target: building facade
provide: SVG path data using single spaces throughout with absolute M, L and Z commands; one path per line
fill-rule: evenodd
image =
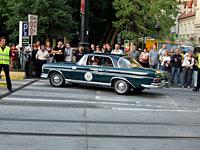
M 185 41 L 191 41 L 199 45 L 200 45 L 200 0 L 184 0 L 180 5 L 180 13 L 178 17 L 177 24 L 177 29 L 179 40 L 184 42 Z

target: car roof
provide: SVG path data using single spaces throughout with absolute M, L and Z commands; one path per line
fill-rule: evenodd
M 121 57 L 125 56 L 125 55 L 111 54 L 97 53 L 88 53 L 84 55 L 90 55 L 99 56 L 103 56 L 101 57 L 106 56 L 107 56 L 115 58 L 119 58 L 118 59 Z

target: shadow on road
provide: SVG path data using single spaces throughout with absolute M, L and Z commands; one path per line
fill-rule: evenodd
M 99 91 L 102 93 L 110 94 L 114 96 L 116 96 L 117 95 L 112 88 L 106 87 L 91 86 L 87 85 L 70 84 L 69 84 L 67 84 L 62 88 L 72 88 L 77 89 L 77 88 L 81 90 L 84 89 L 84 90 Z M 124 96 L 135 96 L 140 97 L 140 96 L 144 98 L 145 97 L 152 98 L 156 98 L 162 96 L 163 96 L 163 92 L 162 94 L 160 90 L 159 91 L 155 89 L 155 90 L 148 91 L 150 90 L 146 89 L 144 91 L 140 92 L 136 92 L 132 91 L 128 93 L 130 94 L 126 95 L 121 95 Z

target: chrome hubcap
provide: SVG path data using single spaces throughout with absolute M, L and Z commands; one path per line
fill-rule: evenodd
M 58 76 L 54 76 L 53 81 L 57 84 L 61 82 L 61 80 Z
M 126 84 L 122 82 L 121 81 L 118 85 L 118 89 L 121 91 L 124 91 L 126 88 Z

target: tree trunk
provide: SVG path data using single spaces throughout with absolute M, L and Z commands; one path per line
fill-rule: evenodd
M 115 28 L 111 28 L 108 35 L 106 39 L 106 43 L 110 43 L 112 36 L 115 30 Z
M 101 39 L 102 39 L 101 42 L 102 43 L 106 42 L 107 43 L 106 39 L 107 40 L 106 38 L 109 33 L 109 32 L 112 27 L 111 24 L 112 26 L 112 22 L 108 22 L 106 26 L 106 29 Z
M 57 43 L 56 44 L 56 39 L 54 37 L 52 45 L 53 49 L 55 47 Z
M 113 34 L 111 42 L 111 45 L 114 46 L 117 34 L 118 34 L 120 30 L 118 29 L 120 28 L 115 28 L 114 34 Z

